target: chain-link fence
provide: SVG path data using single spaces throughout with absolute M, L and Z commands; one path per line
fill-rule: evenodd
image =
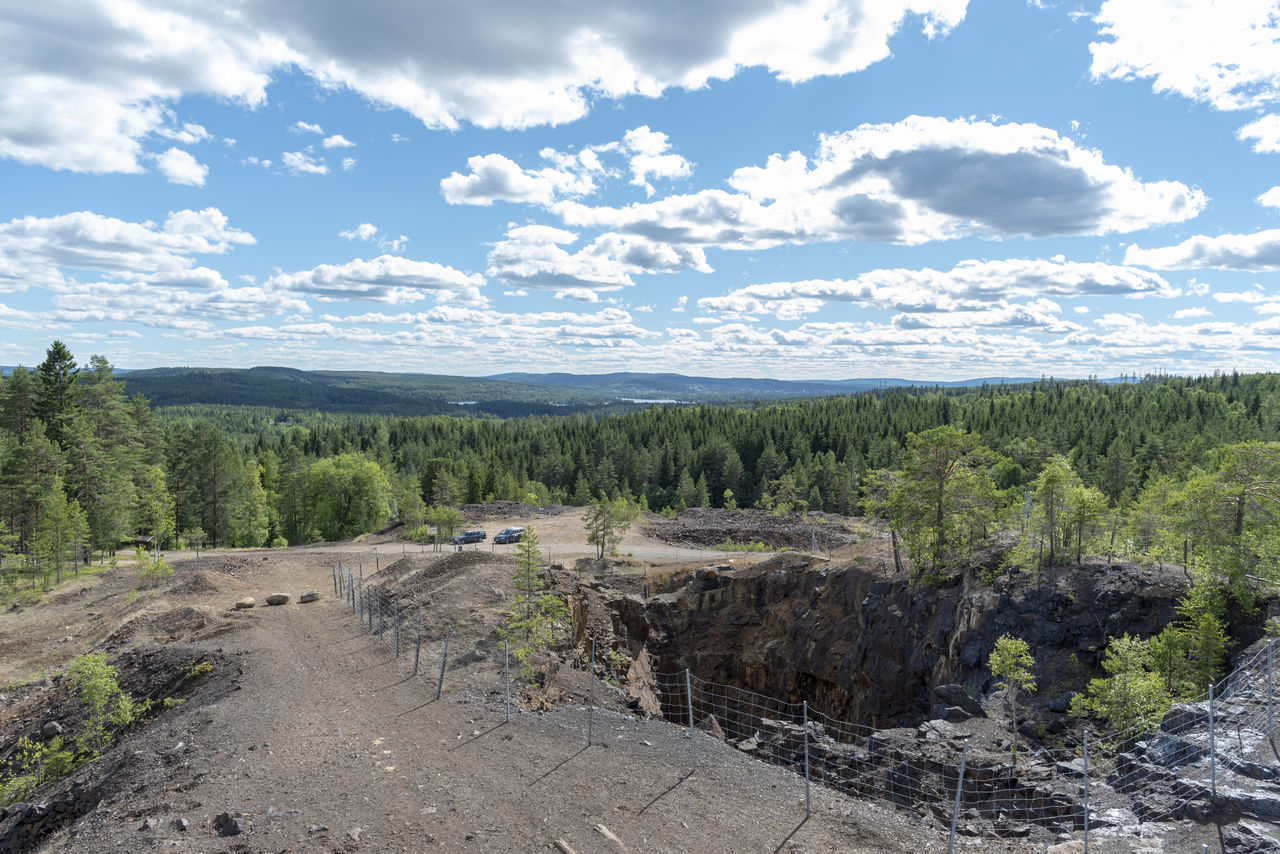
M 1174 705 L 1158 727 L 1137 727 L 1090 737 L 1084 729 L 1079 745 L 1057 749 L 1042 748 L 1011 761 L 969 754 L 965 725 L 933 720 L 915 728 L 881 730 L 833 718 L 809 706 L 702 679 L 687 670 L 653 675 L 664 719 L 687 728 L 691 768 L 697 770 L 697 740 L 711 737 L 761 760 L 793 770 L 806 780 L 806 811 L 810 808 L 810 785 L 818 784 L 851 796 L 901 807 L 928 809 L 955 831 L 962 817 L 969 832 L 1016 835 L 1020 826 L 1037 825 L 1059 834 L 1081 835 L 1087 846 L 1091 829 L 1179 819 L 1206 820 L 1215 815 L 1235 815 L 1280 822 L 1280 754 L 1274 742 L 1274 663 L 1276 639 L 1257 643 L 1235 670 L 1194 701 Z M 452 629 L 426 623 L 422 608 L 406 609 L 361 576 L 359 569 L 334 564 L 333 593 L 417 677 L 425 678 L 438 699 L 443 688 Z M 595 644 L 591 641 L 591 692 L 586 717 L 587 741 L 591 743 L 594 712 Z M 504 647 L 505 714 L 510 721 L 510 659 Z

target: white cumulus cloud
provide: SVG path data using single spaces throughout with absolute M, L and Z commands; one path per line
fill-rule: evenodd
M 195 254 L 224 254 L 237 245 L 254 244 L 254 236 L 229 226 L 227 217 L 211 206 L 200 211 L 184 210 L 172 213 L 162 225 L 127 221 L 83 211 L 48 217 L 27 216 L 0 223 L 0 292 L 22 290 L 31 285 L 52 286 L 66 283 L 78 270 L 115 275 L 123 273 L 186 270 L 195 266 Z
M 733 191 L 713 189 L 620 207 L 594 207 L 566 199 L 551 207 L 570 226 L 606 228 L 669 243 L 743 249 L 844 239 L 910 244 L 975 235 L 998 238 L 1015 236 L 1090 235 L 1132 231 L 1197 216 L 1208 201 L 1202 192 L 1175 181 L 1143 182 L 1128 169 L 1105 162 L 1102 154 L 1037 125 L 912 116 L 893 124 L 863 125 L 851 131 L 824 136 L 813 160 L 798 152 L 771 156 L 765 166 L 739 168 L 728 181 Z
M 328 174 L 329 169 L 322 159 L 317 160 L 312 154 L 305 151 L 283 152 L 281 158 L 282 163 L 292 174 Z
M 1253 150 L 1258 153 L 1273 153 L 1280 152 L 1280 115 L 1274 115 L 1265 116 L 1241 128 L 1238 132 L 1238 137 L 1242 140 L 1254 140 Z
M 646 125 L 628 131 L 624 136 L 624 145 L 631 154 L 628 164 L 632 175 L 631 184 L 643 188 L 650 197 L 656 192 L 647 179 L 651 176 L 657 178 L 670 178 L 685 177 L 692 173 L 692 165 L 683 157 L 669 151 L 670 145 L 666 134 L 652 130 Z
M 190 145 L 209 140 L 214 137 L 201 125 L 194 123 L 186 123 L 180 128 L 161 128 L 157 130 L 157 134 L 163 137 L 186 145 Z
M 334 134 L 323 139 L 322 143 L 323 147 L 330 149 L 337 148 L 347 148 L 357 145 L 340 134 Z
M 495 153 L 468 157 L 469 174 L 454 172 L 440 182 L 441 191 L 446 201 L 451 204 L 489 205 L 496 201 L 505 201 L 530 204 L 547 205 L 559 197 L 587 194 L 595 189 L 590 175 L 567 169 L 552 167 L 528 171 L 503 155 Z
M 455 128 L 465 121 L 484 127 L 521 128 L 578 120 L 601 99 L 657 96 L 674 87 L 695 88 L 758 66 L 789 82 L 857 71 L 890 55 L 889 40 L 905 27 L 918 28 L 931 38 L 946 34 L 963 20 L 967 0 L 744 0 L 733 4 L 665 3 L 640 9 L 619 0 L 584 5 L 566 0 L 535 4 L 498 0 L 471 4 L 370 7 L 359 17 L 360 38 L 353 38 L 350 11 L 339 4 L 249 0 L 229 8 L 219 4 L 158 4 L 135 0 L 52 0 L 6 13 L 0 24 L 0 156 L 56 168 L 95 172 L 139 172 L 144 140 L 169 125 L 167 109 L 189 95 L 213 96 L 254 108 L 266 102 L 269 82 L 287 73 L 301 73 L 327 89 L 353 91 L 376 105 L 404 110 L 431 128 Z M 321 134 L 320 127 L 299 120 L 295 130 Z
M 156 157 L 156 166 L 170 183 L 198 186 L 203 186 L 210 167 L 198 162 L 195 157 L 188 152 L 172 147 Z
M 1280 103 L 1280 19 L 1273 0 L 1231 0 L 1227 2 L 1192 2 L 1188 0 L 1105 0 L 1095 17 L 1103 40 L 1091 44 L 1093 76 L 1120 79 L 1148 78 L 1156 92 L 1170 92 L 1226 110 L 1257 108 Z
M 338 234 L 349 241 L 357 239 L 367 241 L 372 239 L 377 233 L 378 229 L 373 223 L 360 223 L 355 229 L 342 231 Z
M 1060 309 L 1049 310 L 1047 297 L 1072 299 L 1107 295 L 1132 297 L 1149 296 L 1168 298 L 1180 293 L 1159 275 L 1143 270 L 1094 262 L 1059 262 L 1040 259 L 1012 259 L 996 261 L 964 261 L 947 271 L 928 269 L 884 269 L 867 272 L 853 279 L 809 280 L 748 285 L 722 296 L 699 299 L 699 308 L 741 316 L 772 314 L 786 320 L 818 312 L 828 302 L 850 302 L 911 313 L 970 312 L 1008 309 L 1007 301 L 1018 299 L 1040 300 L 1039 314 L 1057 314 Z
M 682 248 L 654 242 L 642 237 L 605 233 L 573 253 L 563 247 L 579 240 L 573 232 L 541 225 L 510 227 L 503 240 L 496 243 L 488 256 L 487 274 L 510 285 L 551 290 L 564 293 L 578 293 L 582 290 L 609 291 L 634 284 L 633 275 L 673 272 L 688 269 L 703 272 L 711 271 L 701 250 Z
M 1226 234 L 1215 236 L 1195 235 L 1174 246 L 1143 249 L 1136 244 L 1129 245 L 1125 254 L 1125 263 L 1165 270 L 1184 269 L 1217 269 L 1251 271 L 1255 272 L 1280 270 L 1280 229 L 1271 229 L 1248 234 Z
M 310 270 L 276 274 L 266 283 L 273 288 L 312 295 L 325 300 L 357 299 L 393 303 L 405 303 L 423 300 L 429 291 L 440 302 L 453 301 L 470 304 L 480 304 L 485 301 L 479 290 L 484 283 L 483 277 L 477 274 L 467 274 L 448 266 L 389 255 L 382 255 L 369 260 L 358 258 L 341 265 L 321 264 Z

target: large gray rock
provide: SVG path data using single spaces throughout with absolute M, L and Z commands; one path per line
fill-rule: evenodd
M 269 595 L 264 599 L 267 606 L 278 606 L 288 604 L 291 598 L 288 594 L 278 593 Z
M 1138 743 L 1135 751 L 1151 762 L 1164 767 L 1173 767 L 1197 761 L 1204 755 L 1201 750 L 1189 742 L 1167 735 L 1162 734 Z
M 311 591 L 301 595 L 299 599 L 300 603 L 304 604 L 317 601 L 321 598 L 321 594 L 316 591 Z
M 1207 726 L 1208 718 L 1208 702 L 1182 703 L 1173 705 L 1165 714 L 1159 727 L 1164 733 L 1178 734 L 1199 726 Z
M 953 683 L 938 685 L 934 690 L 935 697 L 939 703 L 949 707 L 955 707 L 961 709 L 971 717 L 977 717 L 986 716 L 979 701 L 970 694 L 963 686 Z
M 214 828 L 220 836 L 232 836 L 239 835 L 247 829 L 247 824 L 243 818 L 238 815 L 234 815 L 228 812 L 223 812 L 215 817 L 213 823 Z
M 256 604 L 256 600 L 252 597 L 244 597 L 237 601 L 233 606 L 235 610 L 245 610 L 254 608 Z

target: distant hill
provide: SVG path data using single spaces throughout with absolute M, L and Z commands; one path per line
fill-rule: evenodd
M 488 379 L 561 387 L 591 389 L 621 397 L 681 396 L 691 401 L 717 400 L 727 398 L 742 398 L 746 399 L 814 396 L 857 393 L 884 388 L 927 387 L 954 388 L 980 386 L 984 384 L 1019 384 L 1033 382 L 1038 378 L 1026 377 L 1001 378 L 995 377 L 952 381 L 910 380 L 898 378 L 861 378 L 837 380 L 779 380 L 763 378 L 727 378 L 693 377 L 670 373 L 616 373 L 593 375 L 558 373 L 539 374 L 512 372 L 492 376 Z
M 570 391 L 549 394 L 545 387 L 465 377 L 371 372 L 311 371 L 267 366 L 244 369 L 216 368 L 160 368 L 130 371 L 120 376 L 129 394 L 140 392 L 158 407 L 192 404 L 241 405 L 337 412 L 406 415 L 481 413 L 502 416 L 562 413 L 568 408 L 584 409 L 604 402 L 597 397 Z
M 761 400 L 839 395 L 895 388 L 954 388 L 1034 382 L 1034 377 L 994 377 L 955 381 L 931 381 L 894 378 L 861 378 L 837 380 L 780 380 L 761 378 L 713 378 L 664 373 L 617 373 L 590 375 L 563 373 L 536 374 L 516 372 L 480 377 L 362 371 L 306 371 L 287 367 L 263 366 L 245 369 L 185 367 L 156 368 L 118 372 L 129 394 L 140 392 L 158 407 L 194 404 L 241 405 L 334 412 L 409 415 L 438 414 L 485 414 L 505 417 L 538 414 L 564 414 L 577 411 L 608 411 L 657 403 L 744 403 Z

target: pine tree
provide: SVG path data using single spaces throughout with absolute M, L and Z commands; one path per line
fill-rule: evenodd
M 73 389 L 79 374 L 74 358 L 62 341 L 55 340 L 46 351 L 46 358 L 36 369 L 37 388 L 36 399 L 36 414 L 45 423 L 48 436 L 56 444 L 61 445 L 66 422 L 73 417 L 76 405 Z
M 597 548 L 597 559 L 603 559 L 605 555 L 614 553 L 626 534 L 635 516 L 635 508 L 624 498 L 620 497 L 615 499 L 598 499 L 589 504 L 584 517 L 584 525 L 587 536 L 587 543 Z
M 527 679 L 533 676 L 540 662 L 546 661 L 545 687 L 549 683 L 551 672 L 551 652 L 563 632 L 569 611 L 563 600 L 547 591 L 541 577 L 541 559 L 537 536 L 532 528 L 527 528 L 521 541 L 516 547 L 516 568 L 513 578 L 515 591 L 504 627 L 500 631 L 501 636 L 516 643 L 510 652 L 518 663 L 520 675 Z
M 1016 756 L 1018 725 L 1016 699 L 1018 691 L 1035 692 L 1036 684 L 1030 669 L 1036 666 L 1026 641 L 1006 634 L 997 640 L 988 660 L 988 666 L 994 676 L 999 678 L 998 687 L 1006 692 L 1009 698 L 1010 704 L 1014 751 Z

